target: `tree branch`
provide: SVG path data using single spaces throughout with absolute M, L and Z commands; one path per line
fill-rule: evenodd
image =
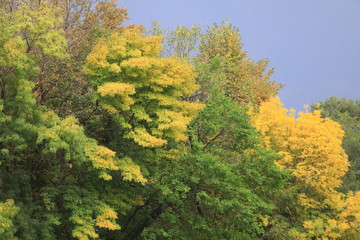
M 204 151 L 210 144 L 211 143 L 216 140 L 220 135 L 221 137 L 221 135 L 224 131 L 226 129 L 222 128 L 220 132 L 214 137 L 209 141 L 208 142 L 203 148 Z

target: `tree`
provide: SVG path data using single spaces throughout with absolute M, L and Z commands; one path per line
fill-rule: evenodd
M 147 31 L 147 34 L 151 36 L 163 36 L 163 44 L 162 55 L 166 56 L 170 56 L 184 58 L 190 61 L 195 57 L 198 52 L 199 45 L 201 40 L 203 36 L 203 33 L 200 25 L 188 27 L 181 25 L 177 26 L 175 30 L 166 30 L 162 29 L 159 22 L 154 21 L 151 29 Z
M 138 144 L 144 147 L 160 147 L 166 144 L 169 139 L 180 141 L 187 139 L 184 133 L 189 123 L 196 115 L 202 104 L 180 100 L 182 96 L 190 95 L 197 90 L 198 86 L 194 82 L 193 68 L 183 60 L 172 58 L 158 58 L 161 48 L 161 37 L 143 37 L 138 28 L 126 29 L 121 33 L 114 33 L 107 38 L 100 39 L 88 56 L 85 71 L 90 77 L 92 83 L 97 90 L 100 105 L 109 112 L 114 122 L 123 133 L 125 138 L 133 139 Z M 109 126 L 110 130 L 114 130 L 114 126 Z
M 132 218 L 129 225 L 128 233 L 123 239 L 137 239 L 135 233 L 139 230 L 138 226 L 146 226 L 141 234 L 142 239 L 259 239 L 264 229 L 260 219 L 271 213 L 274 207 L 270 199 L 283 185 L 287 175 L 273 163 L 279 156 L 272 151 L 259 146 L 258 135 L 250 124 L 246 109 L 240 106 L 218 90 L 213 90 L 210 98 L 205 107 L 191 123 L 188 132 L 189 141 L 184 145 L 178 145 L 171 154 L 162 157 L 161 161 L 151 161 L 156 171 L 152 170 L 153 174 L 143 196 L 144 204 L 133 210 Z M 151 216 L 145 218 L 140 216 Z
M 108 112 L 101 117 L 102 122 L 94 122 L 94 129 L 97 139 L 123 156 L 127 156 L 140 166 L 149 182 L 143 187 L 136 188 L 138 203 L 128 211 L 122 224 L 123 227 L 119 239 L 137 239 L 142 237 L 146 239 L 176 238 L 180 239 L 199 238 L 217 238 L 240 237 L 253 239 L 261 236 L 262 226 L 258 222 L 262 216 L 271 212 L 272 204 L 266 199 L 282 186 L 285 176 L 272 162 L 278 155 L 257 146 L 256 134 L 250 124 L 245 110 L 217 90 L 212 93 L 213 97 L 206 103 L 207 107 L 190 126 L 190 133 L 186 134 L 187 126 L 204 105 L 192 101 L 191 94 L 197 90 L 191 66 L 182 59 L 158 57 L 160 53 L 161 36 L 144 37 L 138 28 L 131 28 L 100 39 L 87 58 L 87 64 L 85 68 L 97 93 L 96 98 L 100 106 Z M 116 233 L 108 233 L 107 237 L 116 238 Z M 256 190 L 251 189 L 256 185 Z
M 216 57 L 220 63 L 220 70 L 223 74 L 223 79 L 221 83 L 221 87 L 225 94 L 239 103 L 249 104 L 255 107 L 259 106 L 261 102 L 265 101 L 276 95 L 278 90 L 281 89 L 282 85 L 273 81 L 268 81 L 274 69 L 267 70 L 268 64 L 268 60 L 262 60 L 255 62 L 247 56 L 247 52 L 242 49 L 243 47 L 240 41 L 239 29 L 235 28 L 230 22 L 224 22 L 220 24 L 215 24 L 204 34 L 199 47 L 199 54 L 197 57 L 197 62 L 200 66 L 210 64 Z M 213 83 L 208 79 L 208 73 L 205 73 L 205 78 L 200 71 L 199 78 L 199 83 L 203 86 Z
M 347 202 L 352 201 L 359 201 L 358 197 L 353 197 L 352 193 L 346 196 L 336 191 L 342 182 L 340 178 L 346 173 L 349 164 L 344 150 L 341 145 L 344 134 L 339 124 L 328 118 L 321 118 L 320 111 L 299 113 L 299 117 L 296 119 L 294 110 L 287 114 L 288 110 L 283 108 L 279 98 L 275 98 L 261 106 L 258 113 L 253 116 L 253 123 L 262 134 L 265 143 L 267 147 L 275 150 L 284 157 L 276 163 L 281 167 L 290 170 L 294 177 L 292 183 L 289 187 L 296 189 L 296 202 L 291 214 L 296 216 L 297 221 L 302 221 L 303 229 L 299 223 L 292 225 L 292 232 L 296 238 L 329 237 L 337 238 L 346 236 L 352 231 L 357 232 L 358 228 L 349 227 L 356 225 L 360 219 L 356 215 L 357 210 L 354 210 L 352 217 L 344 217 L 345 212 L 349 213 L 347 207 Z
M 3 239 L 8 239 L 10 240 L 15 239 L 14 236 L 16 229 L 12 221 L 13 217 L 18 213 L 19 208 L 14 205 L 14 201 L 9 199 L 4 202 L 5 203 L 1 202 L 0 205 L 0 223 L 1 221 L 0 230 L 0 237 Z
M 98 237 L 97 228 L 112 230 L 120 228 L 116 222 L 117 214 L 114 210 L 114 203 L 106 199 L 102 188 L 97 189 L 98 186 L 104 186 L 113 176 L 119 175 L 126 180 L 133 180 L 141 183 L 145 182 L 137 165 L 126 159 L 120 159 L 108 148 L 98 145 L 97 141 L 86 136 L 82 127 L 78 125 L 77 120 L 72 116 L 62 119 L 53 112 L 37 104 L 33 92 L 34 84 L 28 80 L 40 71 L 38 56 L 45 56 L 49 58 L 63 59 L 68 57 L 65 51 L 66 42 L 62 31 L 57 29 L 62 20 L 57 16 L 58 10 L 50 7 L 47 3 L 35 6 L 24 2 L 14 11 L 7 12 L 1 9 L 0 20 L 0 66 L 1 70 L 0 77 L 1 96 L 0 103 L 0 118 L 1 122 L 0 133 L 0 148 L 1 156 L 0 175 L 1 179 L 0 183 L 1 201 L 12 198 L 16 206 L 10 199 L 1 206 L 1 214 L 4 219 L 4 225 L 1 233 L 10 238 L 14 236 L 23 239 L 53 239 L 57 236 L 68 238 L 88 239 L 92 237 Z M 126 209 L 126 203 L 123 203 L 122 210 Z M 87 202 L 83 206 L 80 202 Z M 117 199 L 117 203 L 122 201 Z
M 158 22 L 154 22 L 152 29 L 147 32 L 151 35 L 166 35 L 163 41 L 165 47 L 162 54 L 169 56 L 175 56 L 184 58 L 194 65 L 197 73 L 197 83 L 201 85 L 201 89 L 196 96 L 202 99 L 209 97 L 209 91 L 216 85 L 228 96 L 242 104 L 248 104 L 257 107 L 262 102 L 276 95 L 278 90 L 282 88 L 282 84 L 271 81 L 269 79 L 274 70 L 273 69 L 267 70 L 269 61 L 267 59 L 256 62 L 249 58 L 247 52 L 243 50 L 238 29 L 228 22 L 224 22 L 220 24 L 215 24 L 208 28 L 207 32 L 202 32 L 200 25 L 191 27 L 179 26 L 174 30 L 163 30 Z
M 63 49 L 66 53 L 68 57 L 64 58 L 58 58 L 34 49 L 31 50 L 32 55 L 37 58 L 37 67 L 41 69 L 36 74 L 32 74 L 29 80 L 35 84 L 34 92 L 38 103 L 52 109 L 58 114 L 63 117 L 75 114 L 81 123 L 93 119 L 98 110 L 96 106 L 92 104 L 91 93 L 91 89 L 88 85 L 88 79 L 83 75 L 82 68 L 86 57 L 99 36 L 106 34 L 113 30 L 119 30 L 123 28 L 122 24 L 127 17 L 127 13 L 126 9 L 118 7 L 115 1 L 80 1 L 76 0 L 64 1 L 54 1 L 50 0 L 46 1 L 40 1 L 26 0 L 27 7 L 35 11 L 45 5 L 50 9 L 54 10 L 53 15 L 57 18 L 57 22 L 62 22 L 53 26 L 52 33 L 60 31 L 65 38 L 66 46 L 62 43 L 57 46 Z M 0 3 L 0 8 L 9 15 L 17 14 L 23 1 L 11 0 L 5 0 Z M 27 38 L 25 30 L 21 36 Z M 54 36 L 53 41 L 58 40 Z M 28 39 L 29 45 L 32 40 Z
M 349 171 L 346 174 L 343 179 L 344 183 L 340 188 L 341 191 L 345 193 L 349 191 L 360 191 L 360 145 L 359 141 L 360 133 L 359 129 L 360 123 L 360 101 L 356 100 L 341 98 L 332 97 L 322 102 L 320 102 L 311 106 L 313 111 L 317 110 L 321 110 L 321 116 L 330 118 L 335 121 L 341 124 L 342 128 L 345 132 L 345 136 L 342 145 L 349 159 L 350 165 Z

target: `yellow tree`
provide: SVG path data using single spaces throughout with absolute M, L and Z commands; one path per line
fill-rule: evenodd
M 138 206 L 130 209 L 126 221 L 122 220 L 122 233 L 113 237 L 117 239 L 134 239 L 149 225 L 146 211 L 151 211 L 150 216 L 155 220 L 162 212 L 164 205 L 161 204 L 162 194 L 162 176 L 169 163 L 180 157 L 180 149 L 186 150 L 183 143 L 177 143 L 187 140 L 186 130 L 189 123 L 203 106 L 203 104 L 186 101 L 186 96 L 190 95 L 199 88 L 195 83 L 193 67 L 184 60 L 171 57 L 160 57 L 162 36 L 145 37 L 139 27 L 130 27 L 110 34 L 99 39 L 86 59 L 85 71 L 95 92 L 95 98 L 101 110 L 101 120 L 95 122 L 89 127 L 95 131 L 95 137 L 115 151 L 121 156 L 125 156 L 138 164 L 148 181 L 144 188 L 135 185 L 123 186 L 120 190 L 122 195 L 127 194 L 136 196 Z
M 341 146 L 344 133 L 339 124 L 328 118 L 321 118 L 320 111 L 310 112 L 300 112 L 298 118 L 296 118 L 294 109 L 289 111 L 283 108 L 279 98 L 274 98 L 260 106 L 258 113 L 253 115 L 253 123 L 263 136 L 264 142 L 267 147 L 273 149 L 282 154 L 283 158 L 276 163 L 281 167 L 287 169 L 293 174 L 294 178 L 291 185 L 297 189 L 297 206 L 299 218 L 303 223 L 303 229 L 297 230 L 293 229 L 295 238 L 320 238 L 324 239 L 335 238 L 348 234 L 347 232 L 357 232 L 355 225 L 359 222 L 358 209 L 354 203 L 360 200 L 358 194 L 350 193 L 347 198 L 335 190 L 343 183 L 340 178 L 345 174 L 348 169 L 349 164 L 344 150 Z M 355 209 L 352 212 L 348 209 Z
M 180 97 L 192 94 L 199 88 L 195 83 L 193 69 L 186 61 L 175 58 L 165 58 L 159 57 L 161 50 L 161 37 L 144 37 L 138 27 L 133 28 L 125 29 L 120 33 L 115 32 L 106 38 L 101 38 L 88 56 L 85 71 L 89 76 L 97 91 L 100 105 L 110 113 L 120 130 L 124 132 L 124 136 L 133 140 L 143 147 L 159 147 L 164 145 L 171 139 L 178 141 L 187 139 L 184 133 L 188 124 L 202 107 L 202 104 L 184 101 Z

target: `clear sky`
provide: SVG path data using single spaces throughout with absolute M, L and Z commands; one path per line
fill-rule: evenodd
M 280 96 L 286 107 L 302 110 L 304 104 L 311 104 L 325 99 L 332 96 L 360 99 L 360 0 L 216 0 L 120 0 L 119 5 L 128 9 L 130 20 L 126 23 L 142 24 L 146 27 L 150 27 L 152 21 L 159 20 L 163 28 L 174 28 L 178 25 L 190 26 L 200 24 L 205 27 L 215 22 L 219 23 L 226 19 L 239 27 L 244 48 L 254 60 L 270 58 L 270 66 L 276 69 L 271 79 L 286 85 L 280 92 Z

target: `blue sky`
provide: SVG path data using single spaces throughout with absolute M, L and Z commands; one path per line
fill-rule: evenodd
M 271 79 L 286 85 L 280 92 L 280 97 L 287 108 L 293 107 L 298 110 L 302 110 L 304 104 L 310 104 L 333 96 L 360 99 L 360 0 L 236 0 L 124 0 L 120 0 L 119 5 L 128 9 L 130 20 L 126 23 L 142 24 L 146 27 L 150 27 L 152 21 L 159 20 L 163 28 L 174 28 L 178 25 L 190 26 L 200 24 L 204 27 L 215 22 L 219 23 L 226 19 L 239 27 L 244 48 L 254 60 L 270 58 L 270 66 L 276 69 Z

